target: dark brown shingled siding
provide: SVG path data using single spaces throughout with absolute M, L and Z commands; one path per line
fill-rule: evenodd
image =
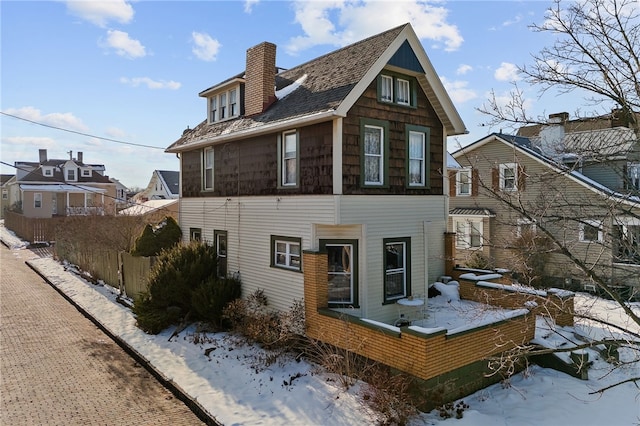
M 300 188 L 277 188 L 277 133 L 216 146 L 214 156 L 214 191 L 201 191 L 201 163 L 202 149 L 183 153 L 183 197 L 218 197 L 270 195 L 321 194 L 332 194 L 332 124 L 329 122 L 298 129 L 300 133 Z
M 443 194 L 443 180 L 441 175 L 443 168 L 442 124 L 438 118 L 423 92 L 419 90 L 417 98 L 418 108 L 408 108 L 379 103 L 376 96 L 376 82 L 374 81 L 351 109 L 344 121 L 343 126 L 344 135 L 343 144 L 343 194 L 439 195 Z M 361 153 L 360 140 L 360 121 L 362 117 L 388 121 L 389 125 L 390 151 L 388 188 L 362 188 L 360 184 L 360 157 Z M 405 124 L 419 125 L 430 128 L 430 177 L 431 189 L 406 188 L 406 157 L 407 159 L 405 132 Z

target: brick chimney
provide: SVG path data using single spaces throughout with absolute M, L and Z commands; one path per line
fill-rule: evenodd
M 276 45 L 268 42 L 264 42 L 247 50 L 246 59 L 245 84 L 245 115 L 248 116 L 259 114 L 266 110 L 275 100 L 276 49 Z
M 83 152 L 78 152 L 77 155 L 77 160 L 79 163 L 83 163 Z
M 45 149 L 39 149 L 39 162 L 42 163 L 46 162 L 47 160 L 47 150 Z

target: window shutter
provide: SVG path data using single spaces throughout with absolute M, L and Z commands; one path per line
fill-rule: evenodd
M 455 197 L 456 195 L 457 175 L 457 171 L 451 171 L 450 169 L 449 174 L 449 193 L 450 197 Z
M 518 173 L 517 180 L 518 178 L 517 187 L 519 191 L 524 191 L 526 187 L 526 170 L 525 166 L 519 165 L 518 166 Z
M 494 191 L 498 191 L 500 188 L 500 176 L 499 169 L 497 168 L 492 168 L 492 187 Z
M 479 190 L 479 173 L 477 169 L 473 168 L 472 171 L 472 187 L 471 185 L 472 191 L 472 196 L 478 196 Z

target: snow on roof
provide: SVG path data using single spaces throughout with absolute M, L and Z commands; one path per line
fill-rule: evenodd
M 140 203 L 122 210 L 118 213 L 119 215 L 136 216 L 147 214 L 167 207 L 178 202 L 178 200 L 174 199 L 155 199 Z

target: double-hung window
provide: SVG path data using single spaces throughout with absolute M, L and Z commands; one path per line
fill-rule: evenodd
M 238 115 L 237 94 L 237 89 L 233 89 L 229 91 L 229 116 L 232 117 Z
M 455 221 L 456 239 L 456 247 L 463 249 L 476 249 L 482 247 L 483 224 L 482 219 L 460 219 Z
M 212 147 L 204 149 L 203 158 L 203 167 L 204 171 L 203 178 L 203 188 L 206 190 L 212 190 L 214 183 L 214 150 Z
M 410 84 L 408 80 L 398 78 L 397 80 L 396 100 L 398 104 L 405 105 L 410 105 L 410 98 L 411 94 L 410 89 Z
M 399 238 L 397 239 L 384 239 L 384 268 L 385 272 L 384 279 L 384 302 L 388 303 L 408 296 L 410 292 L 410 276 L 409 272 L 410 258 L 410 238 Z
M 298 166 L 299 162 L 298 155 L 298 135 L 296 131 L 290 131 L 282 134 L 280 146 L 280 162 L 281 174 L 280 181 L 282 186 L 297 186 L 298 182 Z
M 189 228 L 190 241 L 202 241 L 202 232 L 201 228 Z
M 614 244 L 616 257 L 616 261 L 619 262 L 640 265 L 640 221 L 636 218 L 621 218 L 616 219 L 616 223 L 613 228 L 612 237 Z
M 627 181 L 627 189 L 640 190 L 640 163 L 627 163 L 627 176 L 625 177 Z
M 536 223 L 530 220 L 526 219 L 517 219 L 517 237 L 525 237 L 535 235 L 537 231 Z
M 239 89 L 235 87 L 230 89 L 208 97 L 209 119 L 208 117 L 209 123 L 213 123 L 236 117 L 240 114 L 239 99 L 238 93 Z
M 380 79 L 380 100 L 384 102 L 393 102 L 394 97 L 393 90 L 393 78 L 386 75 L 382 75 Z
M 217 256 L 217 273 L 219 277 L 227 277 L 227 231 L 218 230 L 214 230 L 214 240 L 215 248 Z
M 594 220 L 587 220 L 580 223 L 579 236 L 579 242 L 603 242 L 603 235 L 602 222 Z
M 67 170 L 66 168 L 67 179 L 65 180 L 70 181 L 74 181 L 76 180 L 76 176 L 75 169 L 73 168 L 68 168 Z
M 209 117 L 210 122 L 214 122 L 218 121 L 218 97 L 216 96 L 212 96 L 214 97 L 209 98 L 210 112 L 210 119 Z
M 274 267 L 300 271 L 301 269 L 301 238 L 297 238 L 278 236 L 271 236 L 271 266 Z
M 472 191 L 472 171 L 469 167 L 465 169 L 462 169 L 457 172 L 456 181 L 456 186 L 457 194 L 455 195 L 466 196 L 471 195 Z
M 408 154 L 407 161 L 407 168 L 408 172 L 407 181 L 409 187 L 424 187 L 428 186 L 428 177 L 429 165 L 428 161 L 429 155 L 429 128 L 418 126 L 406 125 L 407 143 L 407 150 Z
M 382 185 L 384 182 L 384 147 L 385 143 L 384 136 L 384 129 L 378 126 L 364 125 L 364 181 L 365 185 Z
M 34 193 L 34 208 L 41 208 L 42 206 L 42 193 Z
M 500 164 L 499 174 L 500 180 L 500 189 L 504 191 L 517 191 L 517 182 L 518 178 L 517 165 L 516 163 L 506 163 L 504 164 Z
M 220 120 L 227 118 L 226 111 L 227 113 L 227 95 L 228 94 L 224 93 L 219 95 L 219 116 Z

